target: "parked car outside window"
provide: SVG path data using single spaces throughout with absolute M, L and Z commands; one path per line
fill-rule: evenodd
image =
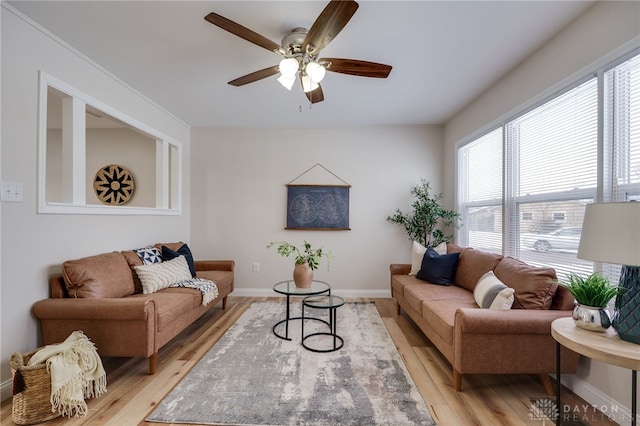
M 538 234 L 522 234 L 521 239 L 522 246 L 535 249 L 537 251 L 547 251 L 564 250 L 577 252 L 581 234 L 581 227 L 565 227 L 548 233 Z

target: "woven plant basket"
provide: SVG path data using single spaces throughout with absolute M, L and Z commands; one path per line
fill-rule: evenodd
M 50 401 L 51 393 L 51 378 L 44 363 L 32 366 L 27 365 L 29 360 L 40 348 L 30 352 L 22 354 L 18 353 L 14 353 L 10 359 L 10 364 L 13 380 L 12 419 L 15 424 L 26 425 L 44 422 L 61 416 L 57 411 L 52 411 L 52 406 Z

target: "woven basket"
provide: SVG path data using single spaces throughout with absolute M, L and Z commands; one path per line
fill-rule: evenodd
M 59 417 L 61 415 L 56 411 L 52 411 L 52 406 L 50 401 L 51 393 L 51 378 L 44 363 L 32 366 L 27 365 L 29 360 L 40 348 L 34 351 L 23 354 L 15 353 L 10 357 L 10 364 L 13 380 L 12 419 L 14 423 L 22 425 L 39 423 Z

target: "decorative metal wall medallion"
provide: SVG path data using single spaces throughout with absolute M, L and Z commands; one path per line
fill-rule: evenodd
M 133 195 L 135 187 L 134 178 L 127 168 L 116 165 L 109 165 L 102 168 L 96 173 L 93 184 L 94 190 L 99 200 L 104 203 L 110 205 L 122 205 L 127 203 Z

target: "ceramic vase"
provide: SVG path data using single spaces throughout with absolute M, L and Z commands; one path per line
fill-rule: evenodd
M 619 285 L 625 289 L 623 293 L 617 296 L 615 304 L 615 311 L 612 323 L 613 328 L 618 332 L 619 337 L 623 340 L 634 343 L 640 344 L 640 266 L 623 266 Z
M 306 262 L 301 264 L 296 265 L 293 272 L 293 276 L 294 282 L 296 287 L 301 288 L 310 288 L 313 280 L 313 271 Z
M 611 325 L 610 317 L 607 311 L 603 308 L 589 306 L 575 303 L 572 316 L 577 327 L 579 327 L 590 331 L 603 332 L 607 330 Z

